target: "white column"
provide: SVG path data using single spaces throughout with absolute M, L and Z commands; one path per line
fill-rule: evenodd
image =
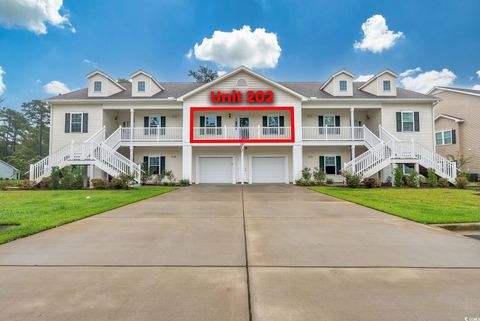
M 240 149 L 241 147 L 240 164 L 240 182 L 243 186 L 244 182 L 245 174 L 244 157 L 244 150 L 245 148 L 243 144 L 241 144 Z
M 292 166 L 293 170 L 293 180 L 295 181 L 301 178 L 303 163 L 303 149 L 302 145 L 298 144 L 292 146 L 292 158 L 293 162 Z
M 351 145 L 351 153 L 352 165 L 353 173 L 351 174 L 355 174 L 356 173 L 355 166 L 356 166 L 355 161 L 356 156 L 355 151 L 355 145 Z
M 351 133 L 352 139 L 353 141 L 355 137 L 354 136 L 354 124 L 355 126 L 354 119 L 354 108 L 350 108 L 350 119 Z
M 192 146 L 190 145 L 183 145 L 182 150 L 182 178 L 188 180 L 192 183 Z
M 302 141 L 302 114 L 301 105 L 294 107 L 294 124 L 292 124 L 290 125 L 294 127 L 295 138 L 295 142 L 297 143 L 301 143 Z

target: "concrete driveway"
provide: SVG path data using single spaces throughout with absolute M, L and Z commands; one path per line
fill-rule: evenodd
M 193 186 L 111 211 L 0 246 L 0 313 L 3 320 L 169 320 L 243 320 L 287 321 L 332 320 L 369 320 L 446 321 L 480 317 L 480 241 L 435 228 L 428 227 L 297 187 L 284 185 L 225 186 Z

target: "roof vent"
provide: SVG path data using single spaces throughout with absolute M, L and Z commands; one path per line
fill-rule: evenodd
M 237 80 L 236 85 L 237 86 L 247 86 L 247 83 L 245 79 L 241 78 Z

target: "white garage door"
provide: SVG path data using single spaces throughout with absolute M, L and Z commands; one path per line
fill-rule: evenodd
M 252 157 L 252 183 L 286 183 L 286 160 L 284 156 L 278 157 L 260 157 Z
M 199 179 L 199 183 L 233 183 L 233 157 L 199 157 L 198 175 Z

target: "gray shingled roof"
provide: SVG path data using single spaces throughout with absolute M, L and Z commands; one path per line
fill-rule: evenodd
M 177 98 L 204 84 L 193 82 L 160 82 L 165 89 L 151 97 L 131 97 L 132 85 L 130 82 L 122 82 L 121 84 L 126 90 L 108 97 L 88 97 L 86 88 L 50 98 L 47 100 L 81 100 L 86 99 L 90 100 L 119 99 L 165 99 L 171 97 Z M 278 82 L 282 85 L 308 98 L 312 97 L 323 98 L 347 99 L 352 97 L 343 97 L 333 96 L 324 91 L 320 90 L 323 82 Z M 354 82 L 353 85 L 353 98 L 362 99 L 434 99 L 434 97 L 397 87 L 397 97 L 379 97 L 357 89 L 365 82 Z
M 453 90 L 460 91 L 468 93 L 476 94 L 480 94 L 480 90 L 471 89 L 456 87 L 451 87 L 441 86 L 435 87 L 439 89 L 445 88 L 443 89 L 449 89 Z

